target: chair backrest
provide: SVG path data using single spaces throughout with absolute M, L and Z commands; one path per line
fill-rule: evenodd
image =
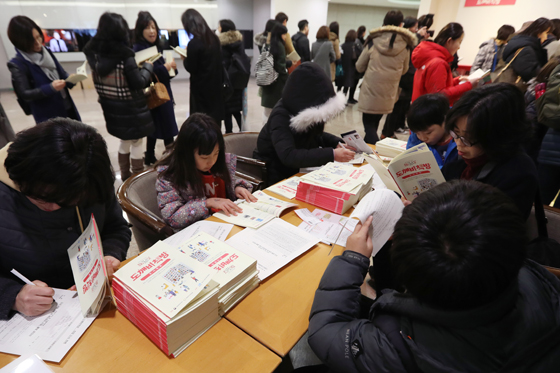
M 548 236 L 560 243 L 560 209 L 550 207 L 545 205 L 544 209 L 547 220 L 547 226 Z M 535 215 L 534 206 L 527 221 L 527 232 L 529 239 L 533 239 L 538 237 L 538 229 L 536 220 Z
M 144 250 L 150 247 L 159 240 L 162 240 L 174 233 L 172 228 L 165 223 L 163 219 L 157 203 L 157 193 L 155 187 L 157 172 L 152 169 L 130 177 L 126 182 L 122 184 L 117 193 L 117 198 L 121 206 L 126 213 L 132 226 L 132 230 L 138 245 L 140 251 Z
M 259 132 L 244 132 L 240 133 L 232 133 L 224 135 L 225 149 L 226 152 L 249 158 L 253 158 L 253 151 L 256 149 Z

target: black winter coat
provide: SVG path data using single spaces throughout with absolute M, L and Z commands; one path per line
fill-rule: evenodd
M 538 156 L 538 160 L 539 164 L 543 164 L 560 167 L 560 131 L 555 129 L 549 128 L 545 135 L 541 145 L 540 151 Z
M 547 62 L 547 51 L 542 47 L 539 39 L 535 37 L 524 35 L 516 35 L 509 41 L 504 50 L 502 57 L 506 64 L 510 62 L 521 47 L 523 49 L 511 64 L 515 73 L 519 75 L 526 82 L 537 76 L 537 75 L 540 70 Z
M 243 42 L 242 34 L 238 31 L 229 31 L 219 35 L 222 51 L 222 62 L 225 69 L 227 72 L 231 65 L 233 56 L 236 53 L 242 55 L 246 55 Z M 243 109 L 243 105 L 242 101 L 243 97 L 243 89 L 234 89 L 233 94 L 225 102 L 225 113 L 231 114 L 232 113 L 240 113 Z
M 345 251 L 342 255 L 332 259 L 321 280 L 311 310 L 309 326 L 309 344 L 318 357 L 334 371 L 347 373 L 380 372 L 406 373 L 400 353 L 405 349 L 411 353 L 415 362 L 423 373 L 498 372 L 510 360 L 520 356 L 543 336 L 560 326 L 560 281 L 535 262 L 527 261 L 520 271 L 517 282 L 513 284 L 489 304 L 473 309 L 453 311 L 431 308 L 410 295 L 391 291 L 379 295 L 370 311 L 368 318 L 360 318 L 360 289 L 370 264 L 369 258 L 351 251 Z M 542 373 L 555 371 L 560 363 L 560 345 L 551 343 L 543 350 L 533 351 L 516 365 L 516 372 Z M 398 319 L 396 337 L 390 338 L 378 325 L 380 319 L 388 315 Z M 530 355 L 543 351 L 536 364 L 529 366 Z M 397 348 L 396 339 L 404 346 Z
M 301 31 L 296 33 L 296 34 L 292 36 L 292 41 L 294 48 L 298 54 L 301 58 L 301 62 L 311 62 L 310 49 L 310 45 L 308 37 Z
M 134 58 L 134 51 L 120 43 L 103 41 L 93 38 L 84 46 L 84 53 L 92 70 L 95 86 L 99 96 L 99 102 L 102 107 L 108 132 L 112 135 L 122 140 L 140 139 L 155 132 L 152 116 L 148 108 L 143 90 L 150 85 L 153 68 L 151 64 L 143 64 L 142 68 L 139 68 Z
M 324 125 L 315 125 L 306 132 L 296 132 L 290 126 L 290 120 L 294 114 L 289 112 L 284 106 L 282 98 L 272 111 L 267 122 L 260 133 L 257 142 L 257 148 L 254 152 L 254 158 L 267 162 L 268 180 L 268 185 L 274 184 L 299 172 L 300 168 L 321 166 L 334 160 L 334 151 L 341 139 L 329 133 L 323 132 Z
M 204 113 L 212 117 L 219 126 L 224 117 L 223 78 L 222 54 L 220 46 L 216 41 L 216 45 L 206 46 L 203 41 L 194 37 L 187 46 L 187 58 L 184 59 L 184 67 L 190 74 L 190 114 L 197 113 Z
M 488 162 L 473 179 L 495 187 L 499 189 L 511 198 L 514 203 L 519 209 L 525 220 L 529 217 L 538 189 L 538 176 L 535 164 L 531 158 L 524 152 L 521 152 L 508 159 L 498 163 Z M 461 174 L 466 167 L 466 162 L 460 158 L 459 159 L 443 166 L 442 173 L 446 180 L 460 179 Z
M 52 287 L 65 289 L 75 285 L 67 250 L 81 234 L 75 207 L 68 207 L 50 212 L 43 211 L 29 201 L 27 197 L 0 181 L 0 229 L 1 233 L 0 246 L 0 320 L 9 318 L 16 297 L 24 284 L 10 273 L 10 269 L 16 269 L 31 280 L 40 280 Z M 96 205 L 89 207 L 80 206 L 80 213 L 84 226 L 89 224 L 91 214 L 94 214 L 100 233 L 105 256 L 112 256 L 120 260 L 125 259 L 131 237 L 131 233 L 122 211 L 114 195 L 110 202 L 104 205 Z
M 155 127 L 155 132 L 149 136 L 159 139 L 167 139 L 172 138 L 178 134 L 178 129 L 174 109 L 174 98 L 170 83 L 172 78 L 169 74 L 169 72 L 164 65 L 166 60 L 162 57 L 153 63 L 153 72 L 158 78 L 152 77 L 154 83 L 158 81 L 166 86 L 167 91 L 170 97 L 170 101 L 150 110 Z M 153 45 L 145 41 L 143 41 L 138 43 L 134 44 L 133 49 L 136 52 L 152 47 Z M 158 50 L 161 54 L 162 49 L 158 46 Z M 177 75 L 177 70 L 174 71 Z
M 360 53 L 357 46 L 355 42 L 346 42 L 342 44 L 341 48 L 343 52 L 341 57 L 342 61 L 342 65 L 344 73 L 343 79 L 344 87 L 348 87 L 351 88 L 356 87 L 358 81 L 357 74 L 358 74 L 355 66 Z

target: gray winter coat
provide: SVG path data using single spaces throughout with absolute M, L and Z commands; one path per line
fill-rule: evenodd
M 330 64 L 336 61 L 336 57 L 332 42 L 326 39 L 319 39 L 314 43 L 312 45 L 311 56 L 311 60 L 319 65 L 326 73 L 328 77 L 332 79 L 331 73 L 331 69 Z
M 400 335 L 421 371 L 425 373 L 496 372 L 512 359 L 524 352 L 540 338 L 560 325 L 560 283 L 557 278 L 536 263 L 527 261 L 520 271 L 518 280 L 491 303 L 475 309 L 452 311 L 435 309 L 419 302 L 411 296 L 393 291 L 378 297 L 371 310 L 369 319 L 358 319 L 360 290 L 369 265 L 369 258 L 351 251 L 345 251 L 343 255 L 333 258 L 320 282 L 311 311 L 309 329 L 309 344 L 320 359 L 336 372 L 406 372 L 399 354 L 402 350 L 395 348 L 391 341 L 374 323 L 381 314 L 395 315 L 400 321 Z M 543 352 L 535 364 L 529 365 L 529 359 L 523 360 L 507 372 L 556 372 L 560 359 L 560 345 L 551 343 Z

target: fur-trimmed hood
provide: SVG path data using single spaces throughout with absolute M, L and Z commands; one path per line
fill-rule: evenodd
M 253 40 L 256 45 L 260 47 L 264 46 L 265 45 L 267 41 L 267 37 L 262 34 L 264 33 L 260 33 L 256 35 L 255 35 Z
M 407 29 L 400 27 L 390 25 L 372 29 L 368 38 L 373 38 L 374 42 L 374 45 L 379 52 L 383 54 L 399 54 L 403 47 L 406 48 L 412 49 L 419 43 L 416 35 Z M 399 43 L 399 35 L 404 43 Z M 393 38 L 394 35 L 398 35 L 394 39 Z
M 220 42 L 221 46 L 232 44 L 237 42 L 241 42 L 243 40 L 243 36 L 239 31 L 235 30 L 231 30 L 223 33 L 221 33 L 218 35 Z
M 323 124 L 340 114 L 346 108 L 346 97 L 342 92 L 338 92 L 337 94 L 329 99 L 323 104 L 307 108 L 298 113 L 298 114 L 290 119 L 290 127 L 297 132 L 306 132 L 311 127 L 316 124 Z

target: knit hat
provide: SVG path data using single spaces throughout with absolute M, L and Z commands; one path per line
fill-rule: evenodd
M 318 64 L 311 62 L 305 62 L 295 69 L 289 77 L 284 88 L 282 96 L 282 102 L 284 106 L 292 115 L 290 122 L 290 127 L 297 132 L 305 132 L 311 127 L 316 124 L 321 124 L 326 122 L 342 112 L 345 108 L 345 95 L 341 93 L 337 94 L 334 89 L 331 80 L 324 71 Z

